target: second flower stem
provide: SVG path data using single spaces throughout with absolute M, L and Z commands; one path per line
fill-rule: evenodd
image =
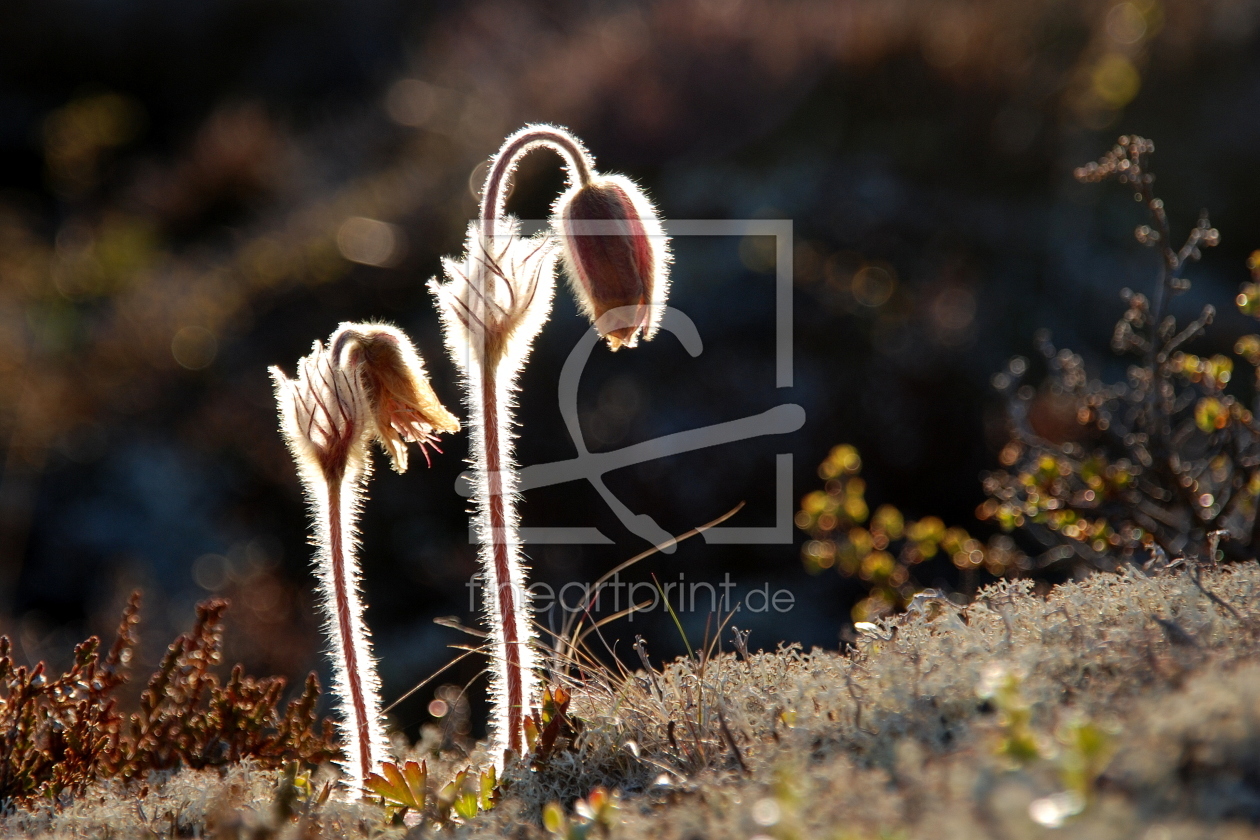
M 504 462 L 500 439 L 500 421 L 497 388 L 497 359 L 487 359 L 482 378 L 482 396 L 485 421 L 483 462 L 485 466 L 488 496 L 487 505 L 490 532 L 489 538 L 494 579 L 491 583 L 495 588 L 505 658 L 504 688 L 506 695 L 506 746 L 519 755 L 522 751 L 525 676 L 520 646 L 529 634 L 518 626 L 523 612 L 516 602 L 511 566 L 517 533 L 509 507 L 511 501 L 503 486 Z

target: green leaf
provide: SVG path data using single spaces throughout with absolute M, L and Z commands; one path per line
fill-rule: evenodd
M 469 791 L 460 795 L 455 803 L 454 808 L 456 814 L 465 819 L 471 819 L 477 815 L 478 811 L 478 797 L 476 791 Z
M 551 802 L 546 805 L 543 812 L 543 825 L 549 833 L 561 837 L 566 837 L 568 833 L 567 819 L 563 807 L 557 802 Z
M 481 809 L 487 811 L 492 809 L 496 803 L 496 795 L 497 781 L 495 768 L 491 766 L 488 771 L 483 772 L 480 776 L 480 788 L 479 805 Z
M 365 784 L 389 804 L 423 811 L 426 801 L 427 765 L 419 764 L 413 761 L 408 761 L 401 770 L 397 765 L 387 762 L 382 765 L 383 776 L 370 773 Z

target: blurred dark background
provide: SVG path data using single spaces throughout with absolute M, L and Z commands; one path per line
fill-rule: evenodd
M 836 442 L 861 450 L 869 500 L 985 533 L 973 514 L 1005 429 L 989 378 L 1043 326 L 1105 378 L 1124 372 L 1107 348 L 1122 286 L 1150 290 L 1156 257 L 1132 240 L 1142 210 L 1121 187 L 1077 185 L 1070 173 L 1128 131 L 1155 139 L 1158 188 L 1180 233 L 1207 207 L 1224 241 L 1190 272 L 1196 287 L 1176 303 L 1180 315 L 1213 301 L 1223 313 L 1260 238 L 1260 6 L 1253 0 L 973 0 L 530 2 L 12 0 L 0 5 L 0 627 L 16 639 L 19 658 L 65 664 L 73 641 L 111 629 L 131 588 L 144 589 L 144 666 L 192 619 L 192 604 L 213 594 L 229 597 L 227 655 L 255 672 L 298 676 L 322 665 L 301 491 L 278 433 L 266 366 L 294 362 L 343 319 L 389 319 L 413 335 L 448 406 L 460 401 L 425 282 L 461 243 L 475 204 L 469 177 L 506 135 L 528 121 L 559 121 L 583 136 L 602 168 L 639 178 L 669 219 L 788 218 L 795 224 L 794 387 L 775 389 L 772 240 L 734 237 L 678 240 L 672 302 L 697 321 L 706 351 L 692 360 L 669 335 L 630 353 L 596 351 L 582 381 L 581 412 L 589 446 L 603 450 L 796 402 L 808 415 L 802 431 L 681 455 L 615 472 L 607 481 L 628 507 L 678 534 L 747 502 L 730 526 L 774 524 L 774 453 L 794 454 L 794 498 L 820 485 L 814 468 Z M 452 491 L 467 443 L 460 434 L 432 464 L 400 476 L 378 467 L 365 515 L 362 563 L 387 703 L 450 659 L 463 636 L 431 621 L 448 614 L 475 625 L 466 584 L 475 569 L 464 500 Z M 697 539 L 640 563 L 631 580 L 709 580 L 792 590 L 794 610 L 736 618 L 758 648 L 786 641 L 834 647 L 862 587 L 833 573 L 806 575 L 796 545 L 710 546 Z M 614 545 L 536 547 L 531 553 L 537 580 L 589 580 L 647 546 L 623 528 L 587 484 L 573 483 L 526 494 L 525 525 L 596 525 Z M 554 394 L 560 365 L 587 326 L 564 293 L 522 380 L 520 458 L 526 464 L 572 457 Z M 525 218 L 543 218 L 562 181 L 555 159 L 539 153 L 524 166 L 509 207 Z M 659 613 L 608 627 L 608 642 L 624 655 L 641 632 L 655 658 L 684 651 L 677 629 Z M 472 680 L 481 666 L 468 661 L 400 707 L 396 718 L 413 736 L 439 683 Z M 1246 325 L 1226 314 L 1204 347 L 1225 353 Z M 959 587 L 946 560 L 916 568 L 920 584 Z M 681 615 L 692 645 L 705 634 L 706 613 Z

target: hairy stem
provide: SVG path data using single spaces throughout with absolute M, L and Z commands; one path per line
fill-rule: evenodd
M 482 395 L 485 421 L 483 462 L 485 466 L 488 496 L 486 501 L 490 532 L 488 536 L 493 580 L 489 582 L 497 594 L 498 618 L 503 638 L 505 671 L 503 676 L 506 705 L 505 737 L 507 748 L 519 754 L 523 752 L 522 745 L 525 677 L 521 659 L 522 634 L 518 625 L 521 619 L 516 601 L 511 572 L 512 555 L 517 537 L 511 508 L 512 499 L 503 486 L 503 463 L 499 433 L 499 407 L 497 396 L 497 363 L 488 363 L 482 377 Z
M 481 211 L 483 236 L 491 237 L 495 235 L 495 221 L 503 215 L 508 183 L 520 160 L 528 151 L 540 146 L 551 148 L 561 156 L 572 178 L 584 185 L 591 181 L 591 165 L 587 154 L 576 139 L 561 129 L 546 127 L 536 127 L 508 139 L 493 160 L 483 192 Z
M 495 686 L 493 728 L 498 750 L 506 749 L 519 756 L 524 753 L 524 717 L 534 689 L 533 658 L 530 647 L 532 621 L 519 549 L 520 542 L 514 496 L 515 487 L 510 438 L 511 417 L 508 393 L 513 373 L 510 360 L 504 354 L 502 344 L 481 337 L 485 352 L 477 363 L 479 375 L 469 383 L 479 410 L 473 414 L 481 423 L 480 435 L 474 436 L 474 459 L 480 473 L 479 490 L 481 560 L 486 580 L 487 612 L 493 633 L 491 665 Z
M 360 678 L 362 665 L 370 663 L 370 658 L 357 650 L 354 620 L 356 613 L 348 572 L 350 558 L 346 555 L 343 535 L 341 481 L 330 480 L 328 490 L 329 548 L 332 579 L 333 608 L 337 639 L 343 664 L 343 678 L 350 691 L 349 718 L 346 722 L 348 761 L 357 765 L 362 779 L 366 779 L 376 766 L 371 754 L 372 734 L 365 688 Z
M 486 572 L 492 626 L 497 632 L 493 662 L 498 691 L 495 728 L 502 747 L 520 756 L 524 751 L 524 718 L 534 683 L 530 646 L 531 619 L 519 552 L 519 537 L 514 495 L 514 475 L 510 447 L 511 407 L 507 392 L 525 357 L 509 358 L 508 341 L 523 322 L 536 294 L 536 277 L 528 288 L 518 288 L 513 268 L 491 264 L 498 258 L 488 256 L 469 278 L 476 290 L 483 316 L 465 321 L 480 352 L 473 354 L 473 364 L 479 367 L 478 384 L 471 396 L 479 405 L 481 451 L 475 454 L 482 473 L 482 557 Z M 493 160 L 485 184 L 480 211 L 482 254 L 495 255 L 498 229 L 511 179 L 523 155 L 536 148 L 549 147 L 560 155 L 573 183 L 590 183 L 593 164 L 578 140 L 560 128 L 531 127 L 507 139 Z M 490 302 L 499 300 L 495 287 L 498 282 L 506 283 L 507 303 L 501 307 Z

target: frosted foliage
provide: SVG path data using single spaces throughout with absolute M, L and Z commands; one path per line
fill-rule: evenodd
M 600 784 L 622 791 L 621 823 L 611 837 L 677 840 L 694 837 L 949 838 L 1245 838 L 1260 834 L 1260 664 L 1255 629 L 1260 627 L 1260 566 L 1250 563 L 1202 572 L 1201 588 L 1187 571 L 1149 577 L 1132 570 L 1060 585 L 1041 598 L 1025 580 L 986 587 L 966 608 L 940 600 L 917 601 L 913 612 L 869 627 L 849 654 L 791 647 L 747 657 L 721 652 L 701 663 L 681 659 L 656 670 L 575 681 L 572 711 L 583 725 L 575 744 L 535 770 L 510 770 L 496 809 L 434 836 L 544 838 L 537 815 L 553 799 L 568 804 Z M 225 775 L 186 772 L 152 787 L 142 800 L 145 815 L 181 813 L 178 833 L 192 837 L 215 814 L 267 814 L 278 774 L 237 770 Z M 98 837 L 150 836 L 138 821 L 134 790 L 102 785 L 64 810 L 11 815 L 0 824 L 3 836 Z M 1082 808 L 1053 829 L 1033 821 L 1045 802 L 1064 800 L 1072 749 L 1063 734 L 1084 721 L 1106 733 L 1110 748 L 1088 780 Z M 987 694 L 997 697 L 1002 674 L 1016 676 L 1038 757 L 1018 762 L 998 753 L 1009 724 Z M 330 803 L 311 816 L 306 837 L 383 836 L 379 812 L 361 805 Z M 443 776 L 470 760 L 462 754 L 429 763 Z M 441 742 L 431 737 L 411 752 L 415 759 Z M 152 822 L 155 833 L 168 837 L 169 822 Z
M 1236 616 L 1212 601 L 1187 573 L 1146 577 L 1140 572 L 1101 574 L 1035 596 L 1031 581 L 1004 581 L 981 591 L 973 604 L 960 609 L 943 600 L 922 602 L 913 613 L 880 622 L 849 655 L 792 647 L 748 657 L 724 653 L 700 665 L 680 659 L 650 676 L 641 671 L 620 682 L 577 685 L 573 708 L 588 724 L 575 753 L 560 757 L 547 773 L 531 773 L 512 791 L 527 812 L 550 800 L 568 801 L 600 784 L 638 792 L 643 809 L 625 808 L 624 837 L 679 838 L 710 836 L 878 837 L 884 832 L 924 838 L 1049 837 L 1029 813 L 1034 801 L 1063 792 L 1068 749 L 1055 737 L 1074 721 L 1089 721 L 1106 731 L 1113 751 L 1092 786 L 1085 810 L 1063 824 L 1090 837 L 1138 838 L 1154 826 L 1154 837 L 1257 836 L 1234 821 L 1260 822 L 1260 665 L 1256 663 L 1260 569 L 1253 563 L 1203 573 L 1201 586 L 1238 612 Z M 977 694 L 985 673 L 995 666 L 1021 676 L 1019 688 L 1043 757 L 1018 766 L 996 753 L 1003 733 L 999 713 Z M 770 797 L 783 815 L 772 833 L 761 828 L 753 808 Z M 721 728 L 723 718 L 748 770 L 744 772 Z M 1226 820 L 1208 832 L 1203 821 Z
M 80 798 L 59 809 L 49 806 L 0 819 L 0 837 L 37 837 L 49 840 L 84 840 L 88 838 L 221 837 L 300 837 L 302 828 L 309 828 L 308 837 L 347 837 L 359 834 L 359 826 L 382 821 L 380 810 L 371 805 L 328 800 L 303 826 L 299 815 L 280 821 L 276 814 L 276 792 L 284 777 L 281 771 L 261 770 L 246 762 L 222 770 L 190 770 L 153 774 L 143 783 L 102 782 L 91 787 Z M 321 786 L 328 778 L 315 779 Z

